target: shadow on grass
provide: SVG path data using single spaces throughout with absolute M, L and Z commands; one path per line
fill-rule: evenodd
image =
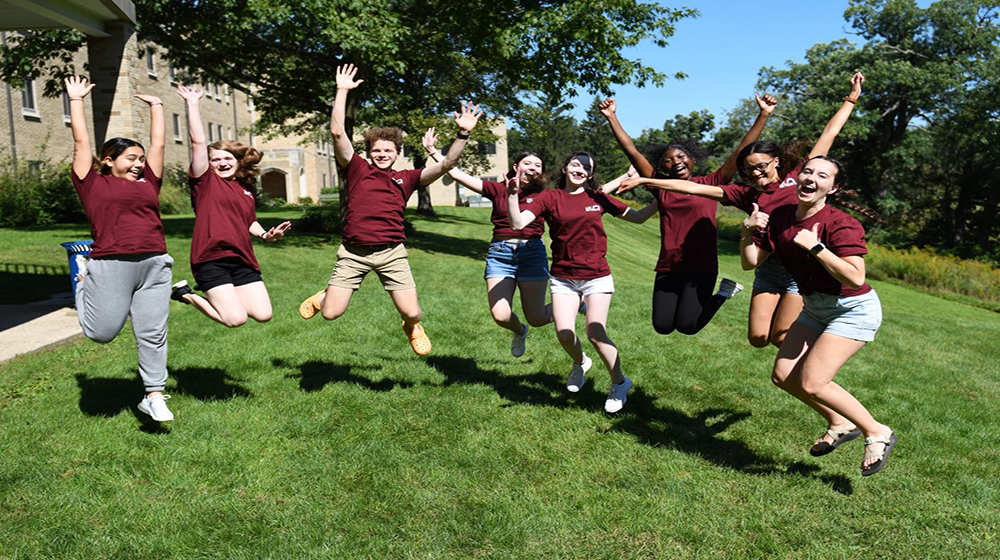
M 388 379 L 377 381 L 351 373 L 351 366 L 334 364 L 329 362 L 317 361 L 310 361 L 296 366 L 280 359 L 276 359 L 272 361 L 275 367 L 282 368 L 299 369 L 298 373 L 287 374 L 285 378 L 299 378 L 299 386 L 301 390 L 308 392 L 316 392 L 322 390 L 327 384 L 342 383 L 357 385 L 369 390 L 380 392 L 387 392 L 397 388 L 408 388 L 413 387 L 413 383 Z M 374 371 L 380 368 L 366 368 L 365 371 Z
M 721 439 L 717 437 L 732 425 L 750 417 L 751 413 L 716 408 L 703 411 L 692 417 L 680 411 L 657 407 L 652 399 L 639 386 L 629 394 L 625 415 L 614 424 L 611 430 L 631 434 L 647 445 L 673 448 L 683 452 L 696 455 L 716 465 L 752 475 L 778 475 L 814 478 L 829 486 L 836 492 L 847 495 L 853 494 L 852 482 L 846 476 L 826 476 L 818 474 L 820 467 L 799 461 L 789 464 L 780 464 L 760 456 L 740 441 Z
M 455 237 L 419 230 L 408 238 L 405 244 L 407 248 L 420 250 L 425 252 L 446 254 L 465 257 L 475 260 L 485 260 L 489 243 L 487 238 L 477 239 Z
M 217 368 L 195 368 L 169 369 L 169 377 L 176 381 L 176 388 L 173 390 L 177 393 L 191 396 L 201 401 L 229 400 L 233 398 L 253 396 L 250 390 L 231 382 L 235 379 L 225 371 Z

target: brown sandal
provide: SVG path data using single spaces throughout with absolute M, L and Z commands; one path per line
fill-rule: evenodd
M 411 330 L 408 331 L 406 323 L 404 321 L 403 328 L 409 339 L 413 350 L 418 356 L 425 356 L 431 352 L 432 346 L 430 341 L 420 323 L 414 324 Z
M 316 314 L 321 308 L 317 300 L 318 297 L 324 294 L 326 290 L 318 292 L 305 300 L 300 304 L 299 311 L 300 316 L 304 319 L 309 319 L 316 315 Z

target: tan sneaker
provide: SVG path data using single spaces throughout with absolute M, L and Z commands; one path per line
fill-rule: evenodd
M 320 311 L 321 307 L 317 300 L 319 296 L 323 295 L 326 290 L 324 289 L 303 301 L 300 305 L 299 310 L 300 316 L 304 319 L 309 319 L 316 315 L 316 313 Z
M 416 323 L 408 333 L 407 328 L 404 321 L 403 328 L 409 339 L 413 350 L 418 356 L 426 356 L 431 352 L 432 346 L 430 341 L 420 323 Z

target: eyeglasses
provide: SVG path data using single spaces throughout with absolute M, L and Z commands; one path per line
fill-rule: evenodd
M 767 168 L 778 158 L 772 158 L 770 161 L 752 166 L 748 167 L 745 167 L 745 169 L 748 173 L 761 172 L 766 172 Z

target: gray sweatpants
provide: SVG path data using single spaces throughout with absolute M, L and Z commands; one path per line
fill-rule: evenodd
M 153 255 L 126 255 L 88 260 L 83 281 L 75 296 L 79 322 L 84 334 L 94 342 L 107 343 L 114 340 L 123 327 L 127 317 L 131 314 L 133 329 L 137 345 L 139 370 L 146 392 L 163 391 L 167 378 L 167 331 L 173 260 L 168 254 Z

